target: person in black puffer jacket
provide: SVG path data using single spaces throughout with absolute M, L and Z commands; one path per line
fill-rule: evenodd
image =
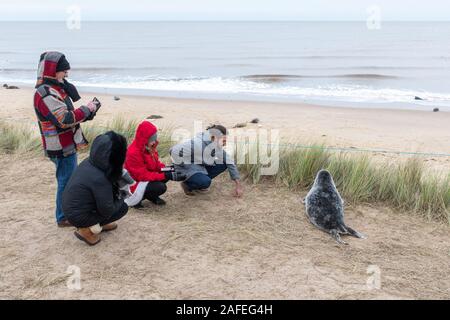
M 69 222 L 76 227 L 75 236 L 90 245 L 96 245 L 100 240 L 99 232 L 115 230 L 117 227 L 116 221 L 123 217 L 128 211 L 128 207 L 120 195 L 119 183 L 123 173 L 123 166 L 126 156 L 127 144 L 126 140 L 123 136 L 112 131 L 107 132 L 107 133 L 97 136 L 92 145 L 89 158 L 84 160 L 75 171 L 67 184 L 63 194 L 62 205 L 65 214 Z

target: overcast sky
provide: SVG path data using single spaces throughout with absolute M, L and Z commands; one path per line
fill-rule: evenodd
M 76 5 L 81 8 L 81 16 L 83 20 L 366 20 L 369 15 L 368 8 L 374 5 L 380 7 L 382 20 L 412 20 L 427 21 L 431 20 L 450 21 L 450 0 L 444 0 L 157 0 L 72 0 L 0 0 L 0 21 L 9 20 L 65 20 L 68 15 L 67 8 L 72 5 Z

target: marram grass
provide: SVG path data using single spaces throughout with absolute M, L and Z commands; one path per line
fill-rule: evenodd
M 383 203 L 402 211 L 421 215 L 431 220 L 450 223 L 450 176 L 443 178 L 428 174 L 420 158 L 412 158 L 396 163 L 373 163 L 368 155 L 359 155 L 331 152 L 322 146 L 310 145 L 303 149 L 287 148 L 280 152 L 279 169 L 276 175 L 272 177 L 276 183 L 284 185 L 292 190 L 307 190 L 312 186 L 316 173 L 321 169 L 326 169 L 330 171 L 338 189 L 347 203 L 358 204 Z M 260 180 L 260 167 L 246 164 L 240 166 L 240 170 L 252 181 L 256 182 Z
M 37 128 L 31 128 L 24 125 L 11 124 L 6 122 L 0 121 L 0 152 L 5 153 L 30 152 L 32 151 L 35 152 L 42 149 L 40 137 L 36 133 Z
M 317 171 L 323 168 L 329 170 L 332 174 L 338 189 L 347 203 L 358 204 L 382 203 L 405 212 L 421 215 L 430 220 L 450 223 L 450 174 L 443 178 L 429 174 L 424 167 L 423 162 L 418 158 L 413 158 L 395 163 L 373 163 L 368 155 L 358 155 L 328 151 L 324 146 L 316 145 L 311 145 L 306 148 L 281 148 L 279 158 L 279 169 L 275 175 L 262 178 L 261 173 L 261 165 L 250 163 L 247 156 L 246 163 L 238 165 L 242 173 L 249 181 L 256 183 L 267 183 L 271 181 L 295 191 L 302 190 L 306 191 L 312 184 Z M 0 153 L 42 153 L 41 142 L 37 128 L 3 122 L 0 122 Z M 130 144 L 134 136 L 138 120 L 127 120 L 124 116 L 116 116 L 104 125 L 99 125 L 95 122 L 87 123 L 82 125 L 83 131 L 88 141 L 92 142 L 97 135 L 107 131 L 113 130 L 125 136 Z M 159 131 L 160 142 L 158 149 L 161 157 L 166 158 L 171 144 L 171 128 L 164 128 Z

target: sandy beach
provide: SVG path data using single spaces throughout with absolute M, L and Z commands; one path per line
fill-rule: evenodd
M 1 177 L 4 186 L 0 198 L 1 209 L 0 218 L 0 298 L 77 299 L 99 298 L 194 299 L 214 298 L 235 299 L 300 299 L 304 298 L 335 299 L 444 299 L 450 297 L 450 280 L 448 276 L 450 234 L 447 226 L 375 204 L 346 208 L 348 224 L 369 236 L 367 240 L 349 239 L 350 246 L 339 246 L 327 235 L 312 227 L 307 220 L 300 198 L 305 195 L 267 185 L 245 184 L 246 194 L 241 200 L 231 197 L 232 185 L 225 176 L 213 184 L 212 193 L 188 199 L 177 184 L 170 182 L 166 207 L 162 208 L 146 203 L 144 210 L 131 209 L 114 233 L 105 235 L 105 241 L 90 249 L 74 237 L 72 229 L 57 229 L 54 223 L 54 200 L 55 182 L 53 164 L 42 156 L 28 155 L 0 155 Z M 220 123 L 230 127 L 259 117 L 262 128 L 279 129 L 283 141 L 306 143 L 321 143 L 330 147 L 385 150 L 437 154 L 450 154 L 450 112 L 445 112 L 329 107 L 302 104 L 201 100 L 131 96 L 122 95 L 120 101 L 114 101 L 113 96 L 83 92 L 83 102 L 97 95 L 104 105 L 94 121 L 100 125 L 118 114 L 135 119 L 143 119 L 150 115 L 162 115 L 162 119 L 154 121 L 158 126 L 193 130 L 193 122 Z M 36 121 L 32 103 L 33 90 L 28 87 L 17 90 L 0 89 L 0 118 L 5 121 L 34 125 Z M 444 173 L 450 171 L 450 157 L 421 156 L 428 168 Z M 74 265 L 80 267 L 82 290 L 67 290 L 67 268 Z M 373 288 L 366 285 L 374 266 L 381 271 L 381 288 Z M 399 161 L 407 156 L 379 152 L 372 155 L 378 160 Z

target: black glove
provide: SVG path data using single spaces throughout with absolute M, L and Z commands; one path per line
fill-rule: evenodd
M 167 180 L 178 181 L 184 181 L 186 179 L 186 175 L 175 171 L 168 171 L 164 172 L 164 173 Z

